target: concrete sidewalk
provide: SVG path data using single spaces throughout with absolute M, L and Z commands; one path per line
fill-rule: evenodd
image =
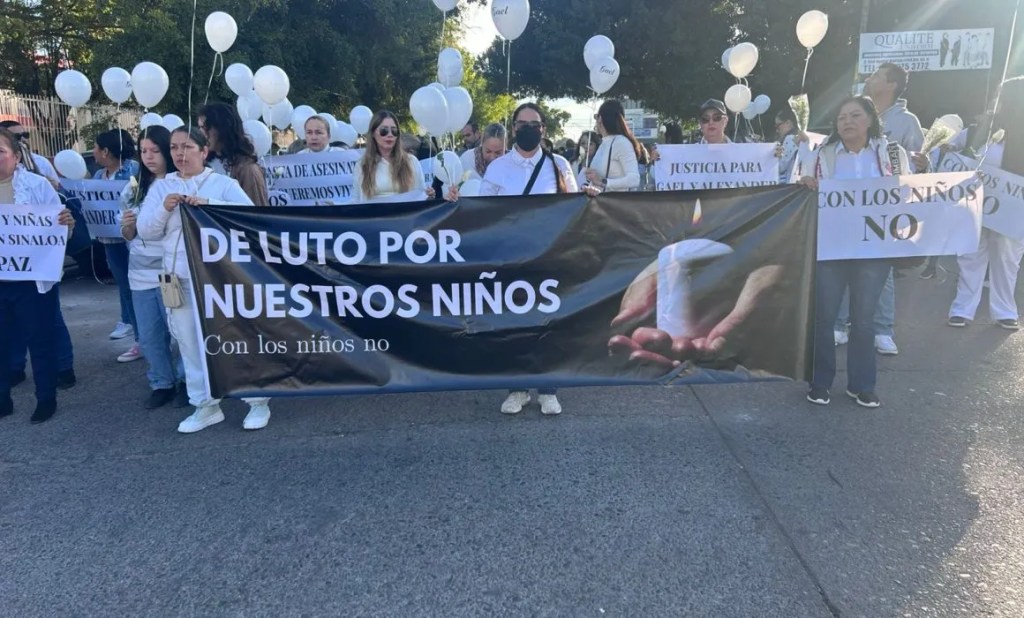
M 922 281 L 913 276 L 897 281 L 900 356 L 880 360 L 880 410 L 864 410 L 840 395 L 825 409 L 804 402 L 804 384 L 565 390 L 562 417 L 543 418 L 535 405 L 514 418 L 498 414 L 502 393 L 478 392 L 278 400 L 268 429 L 251 433 L 242 431 L 243 404 L 227 403 L 228 421 L 192 436 L 177 435 L 174 428 L 189 410 L 144 411 L 144 361 L 121 366 L 113 359 L 128 346 L 106 338 L 118 315 L 115 289 L 84 280 L 63 286 L 65 314 L 75 340 L 79 386 L 61 394 L 61 407 L 53 421 L 31 427 L 31 385 L 16 389 L 17 415 L 0 422 L 0 616 L 239 616 L 468 616 L 487 615 L 586 616 L 1024 616 L 1024 411 L 1021 402 L 1024 337 L 979 322 L 959 331 L 943 325 L 954 282 Z

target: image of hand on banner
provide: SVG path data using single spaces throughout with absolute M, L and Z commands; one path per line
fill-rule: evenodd
M 113 102 L 119 105 L 124 103 L 131 97 L 132 91 L 130 74 L 124 69 L 119 67 L 112 67 L 105 70 L 101 77 L 101 86 L 106 96 Z

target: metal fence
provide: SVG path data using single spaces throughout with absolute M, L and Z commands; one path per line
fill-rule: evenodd
M 125 128 L 132 132 L 139 126 L 141 112 L 131 109 L 120 109 L 112 105 L 88 105 L 74 110 L 59 99 L 19 94 L 8 90 L 0 90 L 0 120 L 16 120 L 30 131 L 29 143 L 34 152 L 50 158 L 63 149 L 72 149 L 82 153 L 91 150 L 93 137 L 104 130 L 117 127 Z

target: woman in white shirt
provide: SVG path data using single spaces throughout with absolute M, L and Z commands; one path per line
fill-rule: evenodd
M 423 191 L 423 200 L 427 194 L 423 187 L 424 183 L 419 162 L 414 156 L 408 154 L 399 146 L 401 135 L 397 117 L 389 111 L 381 110 L 373 115 L 366 141 L 366 148 L 354 172 L 352 204 L 364 203 L 412 192 L 418 189 Z
M 342 151 L 342 148 L 330 146 L 331 138 L 331 134 L 329 125 L 326 119 L 318 115 L 314 115 L 307 119 L 304 125 L 306 148 L 296 154 L 329 152 Z
M 170 331 L 178 343 L 184 365 L 186 382 L 190 403 L 196 407 L 195 412 L 179 424 L 178 432 L 193 433 L 224 420 L 219 400 L 209 397 L 199 340 L 198 325 L 194 312 L 195 301 L 190 285 L 190 274 L 180 215 L 177 211 L 182 205 L 199 206 L 210 204 L 253 205 L 252 201 L 236 180 L 204 166 L 210 151 L 205 136 L 198 128 L 181 127 L 171 133 L 171 154 L 178 171 L 154 182 L 144 200 L 137 222 L 138 235 L 145 241 L 163 241 L 163 268 L 165 273 L 174 273 L 182 283 L 182 305 L 168 310 Z M 251 408 L 243 424 L 244 429 L 260 429 L 267 425 L 270 415 L 269 398 L 245 398 Z
M 465 175 L 469 174 L 467 179 L 482 179 L 490 163 L 505 154 L 507 147 L 505 126 L 497 123 L 486 126 L 480 138 L 480 145 L 464 152 L 461 156 L 462 168 Z
M 847 352 L 848 378 L 847 394 L 863 407 L 875 408 L 881 405 L 875 391 L 877 373 L 873 317 L 891 268 L 891 262 L 886 259 L 818 261 L 816 268 L 816 286 L 814 340 L 814 370 L 807 398 L 812 404 L 827 405 L 830 401 L 830 390 L 836 374 L 836 355 L 833 329 L 844 293 L 849 288 L 851 316 L 851 327 Z M 813 176 L 803 178 L 801 183 L 818 191 L 819 180 L 850 180 L 898 175 L 912 172 L 907 154 L 897 143 L 890 144 L 882 135 L 879 115 L 870 97 L 859 96 L 846 99 L 840 104 L 829 139 L 817 150 L 813 163 Z
M 626 124 L 623 105 L 618 100 L 606 100 L 600 107 L 595 117 L 597 132 L 601 135 L 602 140 L 589 166 L 582 171 L 577 181 L 580 186 L 586 184 L 604 191 L 626 191 L 638 189 L 640 185 L 639 162 L 641 155 L 641 147 Z

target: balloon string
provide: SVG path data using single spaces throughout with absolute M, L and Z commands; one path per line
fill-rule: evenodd
M 815 48 L 809 47 L 805 62 L 801 87 L 801 93 L 806 92 L 805 88 L 807 75 L 809 66 L 809 62 Z
M 204 105 L 208 102 L 210 93 L 215 75 L 218 75 L 217 68 L 218 58 L 221 62 L 221 73 L 223 73 L 223 57 L 220 52 L 216 52 L 213 61 L 213 66 L 208 84 L 206 95 L 204 99 Z
M 511 97 L 510 81 L 511 73 L 511 40 L 508 40 L 506 49 L 507 64 L 506 79 L 506 94 Z M 510 113 L 507 109 L 505 123 L 506 127 L 510 127 L 510 119 L 509 115 Z
M 1002 85 L 1006 81 L 1010 64 L 1013 58 L 1014 45 L 1013 44 L 1020 8 L 1021 0 L 1017 0 L 1016 6 L 1011 24 L 1008 48 L 1006 61 L 998 90 L 993 105 L 993 112 L 998 111 L 1002 94 Z M 996 130 L 995 122 L 990 122 L 986 144 L 990 143 Z M 983 165 L 991 149 L 986 148 L 985 153 L 979 158 L 977 170 Z
M 193 9 L 191 33 L 190 44 L 190 67 L 189 76 L 188 99 L 188 127 L 192 126 L 191 120 L 192 116 L 192 94 L 194 77 L 195 55 L 195 31 L 197 8 L 197 0 L 193 0 Z

